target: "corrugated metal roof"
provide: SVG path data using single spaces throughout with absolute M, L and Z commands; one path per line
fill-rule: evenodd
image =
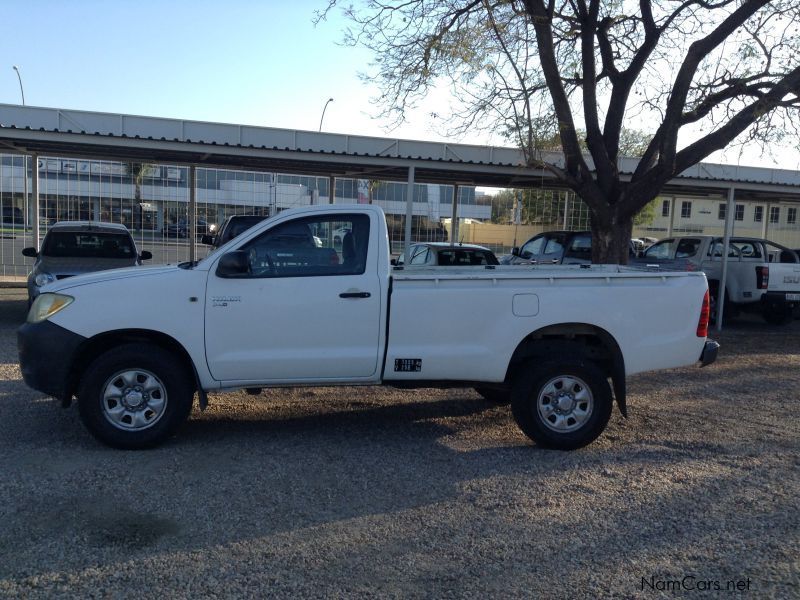
M 525 166 L 524 156 L 519 149 L 340 134 L 63 109 L 0 104 L 0 140 L 15 149 L 44 154 L 75 155 L 135 160 L 154 160 L 307 173 L 404 180 L 409 166 L 416 166 L 418 181 L 506 186 L 531 185 L 553 177 L 549 172 Z M 746 184 L 752 189 L 795 193 L 800 186 L 800 172 L 791 170 L 700 163 L 682 173 L 672 184 L 679 187 L 690 182 L 708 182 L 721 185 Z M 633 158 L 622 158 L 619 165 L 621 174 L 632 174 L 638 161 Z M 557 165 L 564 163 L 561 153 L 546 153 L 542 158 Z

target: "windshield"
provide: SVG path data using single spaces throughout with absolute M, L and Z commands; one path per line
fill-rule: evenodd
M 46 237 L 42 251 L 43 256 L 62 258 L 86 258 L 90 257 L 116 259 L 133 259 L 136 255 L 132 241 L 129 235 L 125 233 L 109 233 L 90 231 L 55 231 L 51 230 Z

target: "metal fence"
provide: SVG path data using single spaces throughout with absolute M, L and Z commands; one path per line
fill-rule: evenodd
M 189 167 L 164 164 L 136 164 L 114 161 L 38 157 L 39 235 L 41 240 L 53 222 L 68 220 L 93 220 L 124 224 L 132 233 L 140 249 L 153 253 L 152 264 L 183 262 L 191 257 L 189 230 L 196 232 L 194 255 L 202 259 L 210 249 L 200 242 L 202 234 L 213 232 L 229 214 L 271 215 L 291 207 L 331 202 L 330 178 L 211 168 L 196 168 L 194 214 L 190 214 Z M 412 241 L 454 241 L 487 246 L 501 256 L 540 232 L 552 230 L 581 230 L 589 228 L 589 213 L 585 204 L 570 191 L 541 189 L 483 194 L 471 187 L 415 184 L 413 196 Z M 35 245 L 35 208 L 32 198 L 32 158 L 19 155 L 0 155 L 0 263 L 3 277 L 26 275 L 33 261 L 21 255 L 22 248 Z M 711 195 L 703 197 L 662 196 L 649 205 L 638 217 L 633 236 L 659 239 L 673 235 L 700 234 L 722 235 L 726 198 Z M 406 183 L 338 178 L 334 180 L 333 201 L 337 203 L 374 203 L 385 210 L 393 254 L 401 253 L 405 237 Z M 800 248 L 800 228 L 797 203 L 777 202 L 736 202 L 733 234 L 768 238 L 793 248 Z M 458 190 L 456 201 L 457 225 L 452 224 L 454 188 Z

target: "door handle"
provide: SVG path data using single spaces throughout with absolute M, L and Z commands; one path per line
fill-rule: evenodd
M 368 298 L 372 295 L 368 292 L 344 292 L 339 294 L 339 298 L 357 298 L 361 299 Z

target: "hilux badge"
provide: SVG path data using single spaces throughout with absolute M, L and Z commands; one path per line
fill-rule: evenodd
M 241 296 L 215 296 L 211 297 L 211 307 L 227 307 L 231 303 L 237 302 L 241 302 Z

